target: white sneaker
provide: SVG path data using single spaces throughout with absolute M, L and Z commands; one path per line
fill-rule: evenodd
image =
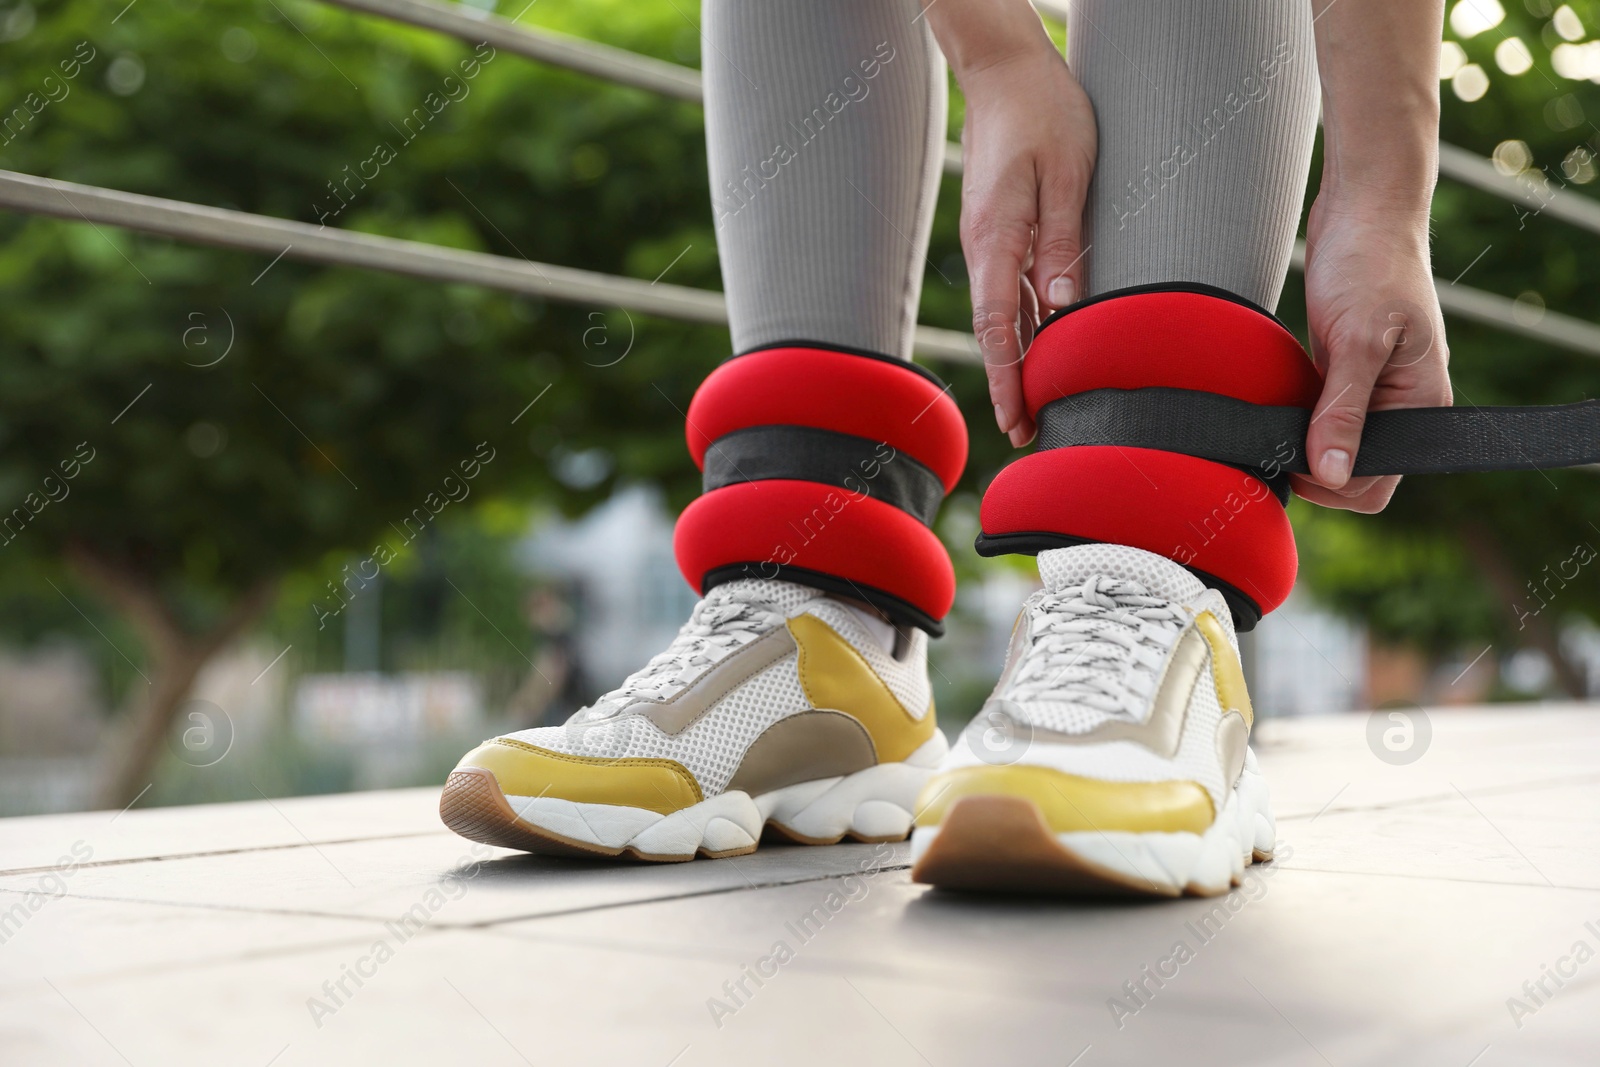
M 956 889 L 1046 892 L 1216 895 L 1238 883 L 1246 864 L 1270 858 L 1275 837 L 1267 790 L 1247 741 L 1253 718 L 1229 611 L 1221 595 L 1164 557 L 1128 547 L 1096 544 L 1040 552 L 1038 559 L 1044 589 L 1027 599 L 1016 625 L 1005 667 L 995 691 L 919 796 L 913 844 L 913 880 Z
M 559 727 L 530 729 L 492 739 L 468 754 L 450 775 L 441 797 L 441 817 L 450 828 L 473 840 L 539 853 L 617 856 L 659 861 L 739 855 L 754 851 L 766 826 L 801 844 L 903 840 L 911 830 L 914 797 L 949 747 L 936 725 L 926 664 L 927 636 L 920 631 L 900 632 L 819 591 L 779 580 L 741 580 L 714 587 L 668 647 L 612 692 Z

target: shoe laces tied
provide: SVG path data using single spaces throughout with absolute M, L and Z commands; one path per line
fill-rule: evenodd
M 1011 700 L 1064 701 L 1113 717 L 1142 721 L 1162 666 L 1190 614 L 1182 605 L 1154 595 L 1137 582 L 1093 575 L 1080 584 L 1057 591 L 1043 591 L 1030 598 L 1031 642 L 1009 687 Z
M 712 589 L 698 604 L 670 644 L 593 705 L 572 716 L 571 724 L 590 723 L 611 717 L 635 700 L 664 700 L 686 687 L 713 665 L 785 622 L 785 616 L 764 602 L 752 598 L 747 583 L 732 583 Z

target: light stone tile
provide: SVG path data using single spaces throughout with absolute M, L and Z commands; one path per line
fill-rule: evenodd
M 983 1049 L 1008 1048 L 995 1062 L 1030 1061 L 1048 1047 L 1062 1064 L 1086 1044 L 1095 1045 L 1093 1062 L 1160 1063 L 1175 1049 L 1196 1050 L 1194 1063 L 1322 1062 L 1305 1039 L 1334 1063 L 1466 1064 L 1488 1044 L 1518 1050 L 1515 1056 L 1571 1063 L 1576 1037 L 1600 1005 L 1600 893 L 1446 881 L 1307 873 L 1284 869 L 1221 900 L 1148 904 L 1000 902 L 935 893 L 911 885 L 903 872 L 885 873 L 803 939 L 792 924 L 823 899 L 822 885 L 791 886 L 738 895 L 738 909 L 714 914 L 687 902 L 662 902 L 601 914 L 567 916 L 496 926 L 485 934 L 571 948 L 586 940 L 609 951 L 649 951 L 722 964 L 721 981 L 679 995 L 735 1007 L 720 1032 L 785 1025 L 782 1005 L 795 975 L 828 975 L 854 983 L 932 1062 L 987 1062 Z M 1506 1003 L 1581 942 L 1597 954 L 1571 979 L 1530 1016 L 1514 1019 Z M 799 1020 L 789 1019 L 792 1040 L 820 1055 L 833 1049 L 822 1036 L 806 1040 Z M 793 960 L 777 966 L 773 947 L 780 939 L 794 948 Z M 1144 983 L 1143 1004 L 1127 995 L 1126 982 Z M 1192 958 L 1165 966 L 1181 940 Z M 756 987 L 745 968 L 776 973 Z
M 702 1015 L 685 1009 L 679 990 L 711 984 L 721 972 L 714 965 L 583 947 L 539 946 L 459 930 L 423 933 L 406 942 L 389 935 L 364 944 L 241 959 L 224 965 L 163 971 L 135 979 L 59 980 L 8 993 L 0 1002 L 0 1039 L 8 1049 L 26 1050 L 29 1064 L 257 1064 L 278 1067 L 336 1064 L 570 1064 L 591 1063 L 666 1064 L 709 1030 Z
M 824 1062 L 906 1064 L 1067 1063 L 1088 1045 L 1082 1064 L 1167 1062 L 1180 1050 L 1184 1064 L 1351 1064 L 1464 1065 L 1490 1045 L 1481 1063 L 1584 1063 L 1592 1045 L 1596 981 L 1583 972 L 1516 1028 L 1504 1002 L 1580 938 L 1600 944 L 1583 922 L 1600 920 L 1600 894 L 1561 893 L 1559 906 L 1537 906 L 1522 887 L 1281 872 L 1201 939 L 1189 930 L 1215 903 L 1067 905 L 946 898 L 908 885 L 897 871 L 840 911 L 732 1012 L 714 1017 L 707 1003 L 766 948 L 770 934 L 814 903 L 816 886 L 794 885 L 734 894 L 712 907 L 706 897 L 558 917 L 477 931 L 432 930 L 407 941 L 384 937 L 393 955 L 375 964 L 374 946 L 351 945 L 255 956 L 143 975 L 68 979 L 10 993 L 0 1004 L 0 1035 L 36 1063 L 115 1063 L 89 1022 L 134 1063 L 489 1063 L 803 1064 Z M 1194 953 L 1119 1029 L 1106 1002 L 1184 937 Z M 369 974 L 342 994 L 323 989 L 359 966 Z
M 54 981 L 133 980 L 164 971 L 221 966 L 243 959 L 336 944 L 365 944 L 382 925 L 373 921 L 312 918 L 258 912 L 130 903 L 53 895 L 46 886 L 35 895 L 0 893 L 0 998 L 39 984 L 46 975 Z
M 1264 723 L 1261 753 L 1291 852 L 1228 899 L 1148 903 L 1009 901 L 933 893 L 908 881 L 905 847 L 770 848 L 738 860 L 649 867 L 488 854 L 437 828 L 432 789 L 248 805 L 0 822 L 6 866 L 47 866 L 97 824 L 117 831 L 6 935 L 4 908 L 40 888 L 41 872 L 0 877 L 0 1062 L 30 1064 L 591 1064 L 1072 1064 L 1280 1064 L 1593 1064 L 1600 992 L 1600 716 L 1555 710 L 1431 712 L 1435 736 L 1425 757 L 1404 768 L 1381 763 L 1366 745 L 1364 717 Z M 782 940 L 793 954 L 757 987 L 747 976 Z M 1182 940 L 1192 956 L 1156 986 L 1143 969 L 1160 967 Z M 1546 968 L 1576 966 L 1558 988 Z M 205 854 L 124 864 L 105 859 Z M 1147 992 L 1134 1002 L 1122 983 L 1141 981 Z M 1578 941 L 1597 954 L 1573 965 Z M 414 926 L 386 926 L 411 911 Z M 1544 981 L 1538 1002 L 1523 986 Z M 1530 1009 L 1512 1018 L 1510 997 Z
M 145 902 L 387 920 L 410 914 L 440 925 L 474 924 L 547 913 L 609 906 L 664 897 L 726 893 L 751 887 L 848 873 L 865 865 L 907 863 L 908 845 L 845 845 L 822 848 L 775 846 L 732 860 L 678 864 L 641 864 L 623 861 L 536 857 L 480 844 L 447 834 L 202 855 L 162 861 L 82 866 L 63 879 L 70 895 Z M 45 874 L 0 875 L 0 896 L 33 890 Z
M 1280 823 L 1279 836 L 1293 848 L 1283 865 L 1292 869 L 1359 872 L 1415 878 L 1441 878 L 1600 890 L 1600 785 L 1527 794 L 1475 796 L 1467 791 L 1442 800 L 1369 811 L 1328 811 L 1318 819 Z M 1547 817 L 1546 810 L 1557 806 L 1548 799 L 1556 795 L 1583 800 L 1587 810 L 1568 808 L 1564 817 Z
M 438 818 L 438 788 L 424 788 L 324 796 L 284 798 L 232 803 L 22 817 L 0 819 L 0 873 L 54 866 L 86 851 L 92 862 L 189 855 L 194 853 L 303 845 L 308 840 L 319 842 L 425 834 L 449 835 Z
M 1516 788 L 1533 792 L 1549 786 L 1600 782 L 1600 717 L 1591 705 L 1508 709 L 1426 709 L 1431 737 L 1415 761 L 1397 766 L 1378 758 L 1368 740 L 1368 714 L 1299 719 L 1263 719 L 1252 741 L 1268 780 L 1276 813 L 1282 822 L 1309 819 L 1321 812 L 1397 805 L 1454 796 L 1457 787 L 1471 794 L 1486 789 Z M 1375 712 L 1382 730 L 1403 725 L 1388 721 L 1386 712 Z

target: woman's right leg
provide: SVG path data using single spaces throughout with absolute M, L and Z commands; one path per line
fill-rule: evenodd
M 941 174 L 946 122 L 946 68 L 915 0 L 704 0 L 703 54 L 710 188 L 735 353 L 794 339 L 838 345 L 909 359 L 933 208 Z
M 783 578 L 870 603 L 898 623 L 937 632 L 954 590 L 949 560 L 929 528 L 934 510 L 965 462 L 965 431 L 958 412 L 931 376 L 908 363 L 944 146 L 946 83 L 945 66 L 915 0 L 706 0 L 703 57 L 712 202 L 735 357 L 709 377 L 688 412 L 691 450 L 706 473 L 706 494 L 684 513 L 677 532 L 678 562 L 699 589 L 744 574 Z M 827 499 L 842 492 L 863 500 L 835 514 Z

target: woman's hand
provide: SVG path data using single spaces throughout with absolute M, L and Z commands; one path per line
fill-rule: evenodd
M 1382 208 L 1339 203 L 1338 195 L 1323 191 L 1308 219 L 1306 281 L 1307 307 L 1313 355 L 1324 376 L 1324 389 L 1313 413 L 1306 446 L 1312 475 L 1291 477 L 1297 494 L 1326 506 L 1371 513 L 1383 510 L 1400 480 L 1397 476 L 1351 478 L 1367 411 L 1394 408 L 1449 406 L 1451 400 L 1445 332 L 1429 260 L 1426 214 L 1411 218 Z
M 1389 0 L 1313 0 L 1318 66 L 1323 88 L 1324 161 L 1321 188 L 1307 224 L 1306 294 L 1313 354 L 1326 380 L 1307 435 L 1310 475 L 1291 479 L 1298 494 L 1324 506 L 1376 513 L 1389 502 L 1399 478 L 1350 478 L 1368 410 L 1449 405 L 1451 401 L 1445 335 L 1428 252 L 1428 216 L 1437 170 L 1439 91 L 1434 62 L 1443 15 L 1443 0 L 1418 0 L 1398 5 Z
M 1026 0 L 944 0 L 926 9 L 932 26 L 966 99 L 961 237 L 970 279 L 975 334 L 984 358 L 997 422 L 1016 448 L 1026 445 L 1036 433 L 1023 401 L 1021 358 L 1041 317 L 1074 301 L 1083 290 L 1082 215 L 1096 156 L 1097 136 L 1092 106 Z

